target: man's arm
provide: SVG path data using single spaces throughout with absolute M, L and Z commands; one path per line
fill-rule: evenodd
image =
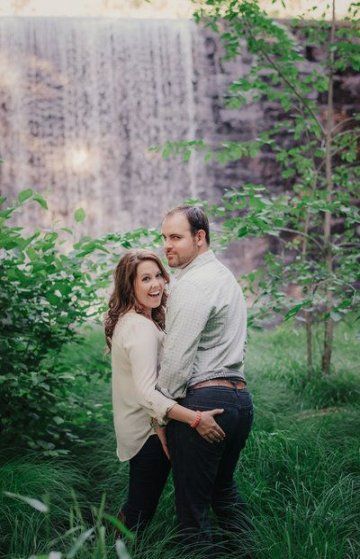
M 207 296 L 202 289 L 183 278 L 175 287 L 170 297 L 166 317 L 166 334 L 160 372 L 156 387 L 167 397 L 175 399 L 185 395 L 188 382 L 191 376 L 200 339 L 211 312 L 211 305 Z

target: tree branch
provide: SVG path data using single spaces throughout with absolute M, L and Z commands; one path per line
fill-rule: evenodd
M 351 121 L 355 121 L 357 120 L 353 117 L 350 117 L 340 122 L 335 126 L 332 128 L 331 133 L 334 137 L 334 133 L 337 128 L 342 126 L 342 125 Z
M 299 231 L 291 229 L 291 228 L 282 227 L 278 229 L 283 232 L 286 232 L 302 236 L 307 238 L 311 240 L 315 244 L 322 250 L 323 250 L 323 245 L 322 245 L 310 235 L 306 233 Z M 267 234 L 272 235 L 271 233 L 267 233 Z
M 282 71 L 278 66 L 271 58 L 269 54 L 262 49 L 259 50 L 263 56 L 273 68 L 274 68 L 281 78 L 293 92 L 309 114 L 310 114 L 317 124 L 323 136 L 325 136 L 325 131 L 320 121 L 316 115 L 306 102 L 304 97 L 299 93 L 295 87 L 287 78 Z M 247 31 L 252 38 L 256 39 L 247 25 Z

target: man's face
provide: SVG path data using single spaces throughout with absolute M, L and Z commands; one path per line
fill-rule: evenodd
M 182 213 L 177 213 L 165 218 L 162 224 L 162 230 L 161 230 L 164 242 L 164 251 L 170 267 L 178 268 L 179 267 L 183 268 L 199 255 L 199 250 L 197 234 L 194 236 L 191 234 L 190 227 L 188 220 Z

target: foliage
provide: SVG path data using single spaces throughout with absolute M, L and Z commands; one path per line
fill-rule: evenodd
M 324 373 L 329 373 L 332 348 L 333 326 L 358 304 L 355 287 L 359 278 L 357 265 L 359 212 L 356 203 L 360 174 L 360 168 L 357 163 L 360 115 L 334 110 L 334 85 L 337 74 L 360 71 L 360 60 L 358 4 L 351 4 L 347 21 L 337 23 L 335 9 L 318 21 L 293 20 L 290 26 L 273 20 L 259 6 L 257 1 L 204 0 L 195 15 L 198 22 L 206 25 L 219 35 L 225 50 L 225 59 L 238 59 L 246 48 L 252 59 L 251 70 L 230 85 L 225 101 L 226 107 L 240 111 L 254 103 L 269 103 L 277 108 L 278 117 L 270 128 L 260 127 L 257 137 L 245 142 L 226 142 L 214 149 L 203 140 L 168 142 L 162 148 L 164 157 L 181 154 L 186 162 L 194 149 L 203 153 L 206 161 L 214 160 L 223 164 L 271 152 L 276 158 L 285 190 L 281 195 L 272 194 L 265 185 L 248 183 L 225 193 L 220 204 L 207 208 L 224 223 L 224 244 L 236 239 L 268 236 L 270 251 L 266 254 L 264 268 L 248 275 L 247 280 L 255 302 L 252 315 L 253 324 L 261 324 L 268 311 L 279 313 L 286 320 L 296 315 L 306 325 L 309 375 L 313 369 L 312 325 L 320 321 L 324 326 L 324 342 L 321 367 Z M 310 45 L 322 53 L 321 60 L 310 65 L 305 56 L 305 45 Z
M 243 454 L 236 474 L 241 494 L 249 503 L 254 525 L 254 555 L 259 559 L 325 559 L 356 559 L 360 551 L 356 535 L 360 509 L 357 477 L 359 473 L 358 450 L 359 412 L 358 405 L 347 389 L 348 401 L 334 404 L 331 397 L 327 402 L 321 386 L 314 386 L 312 397 L 301 398 L 296 386 L 288 380 L 305 374 L 306 363 L 303 351 L 304 330 L 287 324 L 273 330 L 252 331 L 247 362 L 247 375 L 256 406 L 254 428 Z M 38 453 L 9 460 L 8 454 L 0 453 L 0 554 L 4 559 L 27 558 L 44 554 L 49 559 L 50 551 L 61 553 L 63 559 L 77 546 L 76 559 L 116 559 L 114 526 L 105 515 L 115 518 L 126 495 L 128 476 L 128 465 L 119 462 L 115 453 L 116 443 L 109 409 L 107 421 L 95 426 L 90 417 L 83 431 L 84 444 L 73 448 L 71 456 L 44 458 Z M 124 537 L 131 559 L 175 559 L 180 556 L 195 559 L 195 554 L 185 555 L 175 539 L 175 512 L 173 486 L 169 479 L 154 519 L 142 540 L 132 542 Z M 342 322 L 336 332 L 334 360 L 343 372 L 342 381 L 345 385 L 350 374 L 355 372 L 356 331 Z M 95 377 L 91 386 L 93 403 L 105 407 L 109 396 L 107 380 Z M 18 498 L 7 496 L 3 491 L 36 499 L 48 507 L 47 514 L 34 509 Z M 81 355 L 91 342 L 99 348 L 102 344 L 102 332 L 96 331 L 77 345 Z M 239 542 L 235 542 L 234 554 L 218 554 L 221 559 L 240 558 Z M 329 382 L 338 380 L 339 375 L 329 375 Z M 78 539 L 93 530 L 85 541 Z M 76 385 L 74 391 L 80 393 L 83 387 Z M 97 360 L 87 368 L 94 371 Z
M 11 218 L 28 203 L 35 202 L 46 209 L 47 203 L 39 194 L 29 189 L 20 193 L 16 203 L 0 210 L 0 275 L 3 288 L 0 294 L 0 338 L 1 346 L 0 369 L 0 402 L 2 437 L 9 444 L 24 444 L 50 455 L 54 453 L 65 453 L 66 441 L 77 441 L 77 436 L 71 425 L 79 408 L 95 416 L 81 394 L 75 394 L 72 388 L 82 378 L 83 385 L 92 381 L 96 375 L 105 373 L 101 358 L 93 371 L 86 371 L 85 360 L 82 367 L 67 363 L 61 357 L 61 351 L 69 341 L 77 342 L 82 336 L 80 328 L 84 323 L 98 319 L 105 308 L 104 289 L 108 287 L 114 260 L 118 259 L 120 250 L 143 243 L 149 243 L 158 236 L 152 231 L 144 240 L 144 230 L 140 229 L 130 233 L 109 235 L 98 239 L 84 237 L 71 245 L 69 238 L 73 231 L 67 229 L 26 232 L 21 228 L 11 224 Z M 83 211 L 76 210 L 74 218 L 79 221 L 84 218 Z
M 96 315 L 99 301 L 88 271 L 84 270 L 80 247 L 67 254 L 58 251 L 59 233 L 55 231 L 36 231 L 28 235 L 19 227 L 9 225 L 8 220 L 28 200 L 34 200 L 46 207 L 46 201 L 31 190 L 20 192 L 18 200 L 15 204 L 1 211 L 1 245 L 2 251 L 0 263 L 1 279 L 4 288 L 0 294 L 1 316 L 0 324 L 1 354 L 1 416 L 4 435 L 11 444 L 12 439 L 21 440 L 34 448 L 39 448 L 51 453 L 60 437 L 72 438 L 72 434 L 66 423 L 71 409 L 80 403 L 72 394 L 71 387 L 74 380 L 73 372 L 58 370 L 58 353 L 68 340 L 77 336 L 76 328 L 90 317 Z
M 90 520 L 85 518 L 81 509 L 85 505 L 80 503 L 70 484 L 79 478 L 70 466 L 63 467 L 27 460 L 9 462 L 4 468 L 0 487 L 8 487 L 14 485 L 14 475 L 16 475 L 16 487 L 26 484 L 26 491 L 37 491 L 41 494 L 45 485 L 47 492 L 41 499 L 30 498 L 18 492 L 3 491 L 2 502 L 2 545 L 4 552 L 15 553 L 26 553 L 30 547 L 36 555 L 31 555 L 32 559 L 71 559 L 80 554 L 85 558 L 89 552 L 94 551 L 94 557 L 105 557 L 107 545 L 105 541 L 106 529 L 110 528 L 109 532 L 119 530 L 115 545 L 118 559 L 125 559 L 127 552 L 126 547 L 120 536 L 127 538 L 130 542 L 134 540 L 134 534 L 130 531 L 115 517 L 105 512 L 105 498 L 103 497 L 99 507 L 92 507 Z M 16 518 L 15 529 L 9 521 Z M 68 548 L 64 553 L 55 549 L 60 548 Z M 48 540 L 51 536 L 44 550 L 43 539 Z M 32 475 L 35 467 L 37 474 L 37 479 Z M 51 528 L 56 523 L 56 534 Z M 29 531 L 29 520 L 32 531 Z

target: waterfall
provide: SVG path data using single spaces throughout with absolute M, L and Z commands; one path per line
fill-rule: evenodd
M 204 196 L 204 187 L 209 187 L 209 173 L 200 156 L 195 156 L 187 166 L 178 159 L 163 160 L 160 154 L 148 151 L 149 146 L 163 143 L 167 140 L 192 138 L 198 133 L 196 87 L 199 63 L 206 57 L 202 42 L 197 38 L 195 25 L 190 21 L 53 18 L 0 18 L 0 156 L 3 160 L 0 170 L 0 193 L 11 198 L 24 188 L 33 188 L 43 193 L 49 204 L 49 212 L 33 211 L 28 217 L 28 223 L 49 225 L 56 221 L 66 225 L 72 225 L 74 209 L 84 207 L 87 217 L 82 227 L 85 233 L 96 235 L 111 231 L 123 231 L 141 226 L 156 226 L 166 210 L 187 197 Z

